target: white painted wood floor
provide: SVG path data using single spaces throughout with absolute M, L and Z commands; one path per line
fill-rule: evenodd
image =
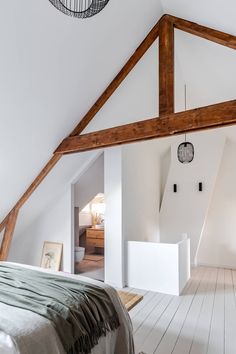
M 183 295 L 179 297 L 151 292 L 147 292 L 135 289 L 127 289 L 129 291 L 143 294 L 145 299 L 130 311 L 130 315 L 133 323 L 136 354 L 143 352 L 147 354 L 183 354 L 187 353 L 196 354 L 236 354 L 236 270 L 203 267 L 199 267 L 192 270 L 192 276 L 184 291 Z

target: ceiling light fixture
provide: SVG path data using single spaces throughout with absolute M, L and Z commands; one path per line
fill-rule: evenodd
M 106 6 L 109 1 L 110 0 L 49 0 L 56 8 L 65 14 L 73 17 L 80 18 L 86 18 L 91 17 L 97 14 Z
M 178 146 L 177 154 L 179 162 L 184 163 L 184 164 L 192 162 L 192 161 L 194 157 L 194 147 L 192 143 L 186 141 L 186 133 L 185 135 L 185 141 Z M 185 87 L 185 91 L 184 89 L 185 95 L 185 110 L 186 112 L 187 103 L 186 105 L 187 100 L 186 89 L 186 84 Z

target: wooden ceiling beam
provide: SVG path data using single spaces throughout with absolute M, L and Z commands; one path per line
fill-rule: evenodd
M 159 116 L 165 114 L 169 114 L 174 113 L 174 29 L 173 22 L 169 18 L 169 16 L 164 16 L 160 22 L 159 29 Z
M 160 78 L 160 115 L 172 112 L 173 106 L 173 68 L 173 32 L 171 24 L 176 28 L 200 37 L 236 50 L 236 37 L 232 35 L 209 28 L 186 20 L 169 15 L 164 15 L 153 28 L 124 66 L 118 74 L 90 109 L 71 133 L 69 137 L 63 141 L 60 147 L 61 148 L 67 139 L 71 139 L 78 136 L 85 128 L 104 105 L 111 96 L 157 38 L 160 31 L 160 23 L 162 23 L 161 33 L 162 31 L 161 48 L 161 61 L 160 65 L 162 78 Z M 17 215 L 19 210 L 60 159 L 62 155 L 57 149 L 56 153 L 48 162 L 29 187 L 2 222 L 0 224 L 0 233 L 5 227 L 5 234 L 9 236 L 9 230 L 14 229 L 14 220 L 12 215 Z M 206 129 L 209 122 L 209 127 L 223 126 L 229 124 L 235 124 L 234 120 L 226 119 L 224 123 L 215 121 L 215 122 L 208 120 L 202 126 L 202 128 L 197 127 L 193 130 Z M 153 138 L 152 133 L 143 134 L 139 129 L 141 123 L 133 123 L 138 125 L 133 127 L 134 132 L 136 128 L 138 133 L 137 140 L 143 140 Z M 161 124 L 166 124 L 162 120 L 156 125 L 153 120 L 149 120 L 151 125 L 155 128 Z M 127 137 L 131 133 L 126 132 L 127 138 L 127 142 L 136 141 L 135 136 Z M 97 140 L 92 148 L 98 148 L 99 140 Z M 119 143 L 118 137 L 116 144 L 123 143 L 122 136 Z M 223 106 L 217 106 L 220 110 L 219 114 L 221 114 Z M 91 150 L 91 142 L 89 140 L 88 149 Z M 167 39 L 167 48 L 164 36 L 164 32 Z M 169 135 L 178 133 L 169 131 Z M 98 132 L 98 138 L 101 137 L 101 132 Z M 161 130 L 160 134 L 153 137 L 161 137 Z M 9 219 L 13 225 L 9 226 Z M 150 128 L 142 126 L 148 130 Z M 85 135 L 81 138 L 85 140 Z M 169 118 L 173 117 L 169 114 Z M 114 134 L 118 134 L 114 130 Z M 167 119 L 167 116 L 162 117 Z
M 1 222 L 0 227 L 0 233 L 3 231 L 5 227 L 7 222 L 7 218 L 6 218 Z
M 42 182 L 56 164 L 60 159 L 63 156 L 59 154 L 57 156 L 53 155 L 51 158 L 34 180 L 17 202 L 8 214 L 3 220 L 0 225 L 0 232 L 2 231 L 7 223 L 10 216 L 14 210 L 18 211 L 24 204 L 29 198 L 36 189 Z
M 219 44 L 235 50 L 236 48 L 236 36 L 223 32 L 204 26 L 198 24 L 187 20 L 169 15 L 165 15 L 169 18 L 169 21 L 172 21 L 175 28 L 191 34 Z
M 13 235 L 17 219 L 18 212 L 17 210 L 13 210 L 10 214 L 6 225 L 3 237 L 0 250 L 0 261 L 4 261 L 7 260 Z
M 236 37 L 232 35 L 209 28 L 180 18 L 169 15 L 164 15 L 152 29 L 118 74 L 90 109 L 71 133 L 69 137 L 72 137 L 80 134 L 104 105 L 118 87 L 157 38 L 159 34 L 159 30 L 160 22 L 164 23 L 168 23 L 167 28 L 168 26 L 167 34 L 169 37 L 169 42 L 173 41 L 170 27 L 170 22 L 172 22 L 175 28 L 179 29 L 233 49 L 236 49 Z M 2 222 L 0 224 L 0 232 L 4 229 L 11 214 L 15 210 L 19 210 L 52 169 L 62 156 L 57 152 L 56 156 L 53 156 L 44 167 L 29 187 Z M 169 85 L 164 83 L 164 77 L 163 81 L 160 85 L 161 88 L 165 87 L 166 93 L 167 91 L 166 87 L 171 86 L 169 77 Z M 171 98 L 172 94 L 168 94 L 169 96 L 167 102 L 172 102 Z M 167 67 L 171 68 L 171 65 L 167 63 Z M 172 106 L 169 104 L 165 104 L 165 106 Z M 159 94 L 163 97 L 163 93 Z
M 117 145 L 124 144 L 158 138 L 167 137 L 179 134 L 213 128 L 236 124 L 236 100 L 226 102 L 195 109 L 177 113 L 174 113 L 160 117 L 129 124 L 78 136 L 66 138 L 54 153 L 57 154 L 64 154 L 75 153 L 97 149 L 111 147 Z

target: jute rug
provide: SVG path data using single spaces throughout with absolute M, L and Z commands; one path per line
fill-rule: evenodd
M 98 262 L 103 260 L 104 258 L 104 256 L 103 255 L 87 254 L 86 256 L 85 254 L 84 260 L 91 261 L 93 261 Z
M 118 291 L 119 296 L 123 304 L 126 308 L 129 311 L 140 302 L 143 298 L 143 296 L 141 295 L 136 294 L 132 293 L 122 292 L 124 291 Z

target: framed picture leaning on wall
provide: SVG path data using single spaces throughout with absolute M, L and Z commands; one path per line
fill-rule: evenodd
M 60 269 L 61 260 L 62 256 L 62 251 L 63 245 L 62 243 L 58 243 L 46 241 L 44 243 L 41 260 L 41 267 L 44 268 L 50 269 L 55 271 L 59 271 Z

